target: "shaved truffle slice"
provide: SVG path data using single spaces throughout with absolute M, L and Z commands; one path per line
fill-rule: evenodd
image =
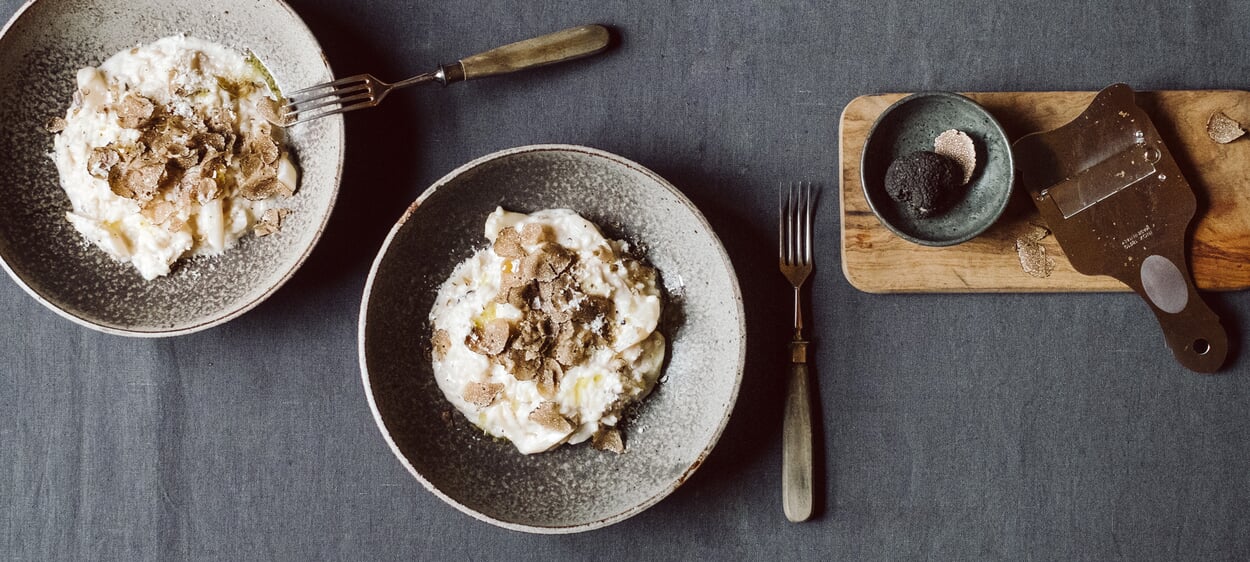
M 155 224 L 163 224 L 173 215 L 176 209 L 173 204 L 163 200 L 153 200 L 141 209 L 141 215 L 147 218 Z
M 543 401 L 528 415 L 528 419 L 537 423 L 546 428 L 556 432 L 567 433 L 572 432 L 574 428 L 571 422 L 560 413 L 558 405 L 554 402 L 548 401 Z
M 518 325 L 518 331 L 512 343 L 511 349 L 526 352 L 525 357 L 530 358 L 541 353 L 546 344 L 549 334 L 545 323 L 539 319 L 521 319 Z
M 567 249 L 557 244 L 549 243 L 544 245 L 535 252 L 525 256 L 521 262 L 520 273 L 526 280 L 550 281 L 566 271 L 574 263 L 575 255 Z
M 505 385 L 498 383 L 489 383 L 475 382 L 469 384 L 465 389 L 462 397 L 468 402 L 472 404 L 480 410 L 490 405 L 496 400 L 503 389 Z
M 607 323 L 612 315 L 616 304 L 610 298 L 594 295 L 589 295 L 581 301 L 575 310 L 573 316 L 573 321 L 584 323 L 591 323 L 598 319 L 603 319 L 599 322 Z
M 540 395 L 547 399 L 554 399 L 558 393 L 560 381 L 563 376 L 563 369 L 557 361 L 550 359 L 545 359 L 537 377 L 537 389 Z
M 1226 144 L 1244 135 L 1245 131 L 1237 121 L 1231 118 L 1221 111 L 1211 114 L 1207 123 L 1207 132 L 1211 139 L 1220 144 Z
M 963 173 L 961 184 L 968 184 L 976 168 L 976 154 L 973 140 L 964 132 L 954 129 L 949 129 L 940 134 L 934 141 L 934 152 L 952 159 L 959 165 Z
M 595 433 L 592 437 L 592 445 L 597 449 L 606 451 L 610 451 L 617 454 L 623 454 L 625 450 L 620 430 L 613 428 L 605 428 Z
M 439 329 L 435 331 L 431 338 L 431 342 L 434 359 L 440 361 L 444 359 L 451 346 L 450 336 L 446 330 Z
M 566 322 L 572 319 L 574 308 L 573 301 L 577 298 L 575 288 L 576 283 L 569 276 L 560 276 L 550 281 L 538 283 L 541 308 L 552 320 L 558 323 Z
M 523 226 L 520 235 L 521 241 L 525 244 L 532 245 L 536 245 L 541 243 L 550 241 L 550 233 L 549 228 L 545 225 L 534 223 L 528 223 Z
M 249 136 L 244 148 L 244 152 L 256 154 L 264 164 L 271 165 L 275 163 L 280 156 L 280 149 L 272 137 L 266 134 Z
M 542 275 L 538 276 L 540 281 L 553 279 L 567 271 L 574 262 L 576 258 L 574 253 L 561 245 L 555 244 L 545 244 L 542 248 L 542 252 L 546 257 L 545 264 L 549 273 L 549 278 Z
M 270 235 L 280 231 L 283 219 L 291 212 L 290 209 L 284 208 L 267 209 L 263 214 L 259 222 L 255 225 L 254 230 L 255 234 L 262 237 Z M 211 180 L 205 180 L 211 183 Z
M 188 196 L 193 197 L 201 203 L 206 203 L 219 197 L 220 191 L 217 182 L 209 178 L 204 176 L 204 169 L 199 166 L 195 166 L 185 171 L 181 180 L 179 188 L 186 192 Z
M 953 194 L 960 184 L 959 179 L 963 176 L 958 164 L 949 158 L 932 152 L 918 151 L 901 157 L 893 161 L 888 168 L 885 177 L 885 188 L 890 197 L 909 213 L 922 218 L 932 216 L 946 210 L 954 199 Z
M 513 349 L 508 351 L 505 355 L 500 356 L 500 363 L 517 381 L 527 381 L 534 380 L 538 375 L 543 365 L 543 361 L 536 353 L 532 353 L 527 350 Z
M 486 325 L 484 332 L 484 339 L 490 355 L 497 355 L 503 352 L 506 348 L 511 335 L 511 325 L 507 320 L 499 319 L 495 319 Z
M 224 151 L 226 148 L 226 139 L 224 135 L 220 133 L 208 132 L 194 134 L 189 145 L 193 148 L 211 148 L 217 151 Z
M 520 276 L 514 273 L 507 273 L 502 276 L 500 289 L 493 300 L 498 303 L 505 303 L 523 310 L 527 307 L 532 294 L 533 285 L 523 282 Z
M 112 171 L 118 171 L 118 166 L 111 169 L 109 176 L 110 189 L 117 195 L 143 202 L 150 200 L 158 190 L 166 168 L 163 164 L 151 163 L 150 164 L 133 166 L 118 174 L 113 174 Z
M 507 227 L 499 231 L 492 248 L 494 252 L 501 257 L 511 259 L 521 258 L 525 256 L 525 252 L 520 243 L 520 234 L 512 227 Z
M 1055 259 L 1049 256 L 1045 247 L 1039 242 L 1051 233 L 1047 228 L 1031 225 L 1030 230 L 1017 238 L 1016 245 L 1019 261 L 1024 272 L 1035 277 L 1043 278 L 1047 277 L 1054 271 L 1056 264 Z
M 488 323 L 484 328 L 472 330 L 466 338 L 465 345 L 471 350 L 481 355 L 494 356 L 499 355 L 505 351 L 511 334 L 511 325 L 507 320 L 495 319 Z
M 282 127 L 286 126 L 287 119 L 283 119 L 281 108 L 278 102 L 274 98 L 265 97 L 257 102 L 256 108 L 261 116 L 269 122 L 276 126 Z
M 94 177 L 104 179 L 108 177 L 109 171 L 115 165 L 120 162 L 120 154 L 111 148 L 107 147 L 98 147 L 93 149 L 88 159 L 88 173 Z
M 254 201 L 258 201 L 279 195 L 287 197 L 293 195 L 293 191 L 285 184 L 279 181 L 271 170 L 259 177 L 250 181 L 242 186 L 238 193 L 245 198 Z
M 566 367 L 575 365 L 581 362 L 589 354 L 590 335 L 587 331 L 578 329 L 570 323 L 562 324 L 556 343 L 554 357 L 561 364 Z
M 153 102 L 149 99 L 140 95 L 131 93 L 125 96 L 115 108 L 120 126 L 125 128 L 134 129 L 147 124 L 152 117 L 156 108 Z

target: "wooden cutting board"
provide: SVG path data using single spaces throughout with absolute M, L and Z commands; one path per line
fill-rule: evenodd
M 840 123 L 842 266 L 849 283 L 863 291 L 873 293 L 925 292 L 1077 292 L 1128 291 L 1127 287 L 1107 276 L 1085 276 L 1075 271 L 1052 235 L 1041 238 L 1040 245 L 1056 264 L 1047 277 L 1031 276 L 1021 265 L 1016 240 L 1038 231 L 1041 217 L 1018 185 L 1005 215 L 985 233 L 963 244 L 943 248 L 923 247 L 898 238 L 880 223 L 867 204 L 860 181 L 860 162 L 867 135 L 876 119 L 887 107 L 908 94 L 892 93 L 857 97 L 844 108 Z M 1224 146 L 1213 142 L 1205 131 L 1208 118 L 1218 110 L 1250 128 L 1250 91 L 1139 91 L 1136 102 L 1148 112 L 1198 198 L 1198 213 L 1189 233 L 1190 263 L 1198 288 L 1209 290 L 1236 290 L 1250 287 L 1250 134 Z M 996 92 L 965 94 L 998 118 L 1012 142 L 1028 133 L 1056 128 L 1077 117 L 1087 106 L 1097 92 Z

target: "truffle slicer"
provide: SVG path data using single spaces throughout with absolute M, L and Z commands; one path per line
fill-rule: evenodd
M 1227 354 L 1227 335 L 1219 320 L 1198 295 L 1185 256 L 1186 231 L 1196 212 L 1196 198 L 1147 114 L 1134 103 L 1134 91 L 1125 84 L 1114 84 L 1101 91 L 1079 117 L 1057 129 L 1028 135 L 1013 143 L 1013 154 L 1021 182 L 1075 269 L 1084 275 L 1108 275 L 1128 285 L 1151 307 L 1178 362 L 1196 372 L 1214 372 L 1222 366 Z

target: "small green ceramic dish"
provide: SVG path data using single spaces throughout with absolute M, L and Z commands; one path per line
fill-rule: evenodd
M 861 181 L 867 201 L 881 223 L 903 239 L 925 246 L 950 246 L 972 239 L 990 227 L 1004 211 L 1009 201 L 1014 179 L 1012 154 L 1006 134 L 996 119 L 981 106 L 964 96 L 946 92 L 925 92 L 910 95 L 893 104 L 882 113 L 869 133 L 861 160 Z M 887 169 L 895 158 L 920 150 L 932 151 L 934 139 L 948 129 L 961 130 L 972 138 L 977 154 L 976 168 L 961 198 L 948 211 L 925 218 L 913 216 L 888 196 L 884 182 Z

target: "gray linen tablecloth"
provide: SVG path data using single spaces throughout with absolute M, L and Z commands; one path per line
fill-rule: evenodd
M 378 109 L 348 116 L 348 170 L 326 237 L 294 280 L 260 307 L 227 325 L 191 336 L 155 341 L 106 336 L 74 325 L 39 305 L 6 276 L 0 283 L 0 558 L 16 560 L 470 559 L 1209 560 L 1250 559 L 1250 365 L 1236 352 L 1221 376 L 1191 375 L 1172 359 L 1146 306 L 1132 294 L 868 295 L 851 288 L 839 269 L 837 197 L 839 112 L 856 95 L 888 91 L 1094 90 L 1119 80 L 1141 89 L 1243 88 L 1250 82 L 1250 4 L 1243 2 L 1046 1 L 800 2 L 772 5 L 738 1 L 438 2 L 295 0 L 293 6 L 320 38 L 337 73 L 398 78 L 497 44 L 583 23 L 600 22 L 619 30 L 622 46 L 592 62 L 459 86 L 402 92 Z M 463 515 L 422 488 L 390 453 L 371 419 L 356 366 L 356 319 L 367 268 L 392 223 L 423 188 L 461 163 L 500 148 L 542 142 L 582 143 L 633 158 L 671 180 L 704 211 L 728 248 L 745 292 L 750 338 L 743 392 L 721 443 L 692 480 L 659 505 L 617 526 L 574 536 L 534 536 L 495 528 Z M 788 289 L 774 266 L 775 186 L 795 178 L 816 179 L 828 187 L 817 219 L 818 267 L 811 286 L 820 412 L 821 514 L 808 524 L 787 524 L 779 503 L 780 435 Z M 1237 344 L 1244 348 L 1250 296 L 1238 292 L 1208 295 Z M 21 2 L 2 0 L 5 17 Z

